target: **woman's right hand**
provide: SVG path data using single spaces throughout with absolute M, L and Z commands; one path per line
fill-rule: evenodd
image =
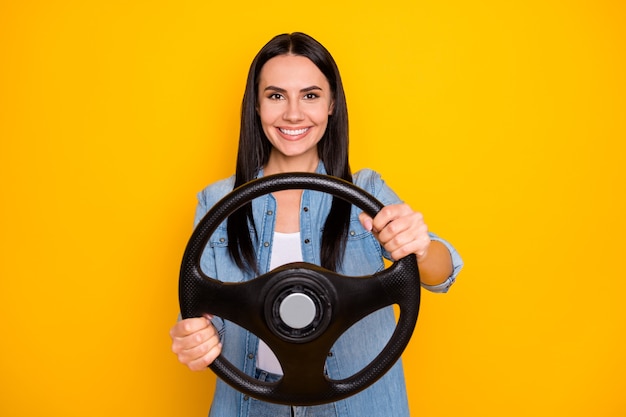
M 211 322 L 211 316 L 185 319 L 177 322 L 170 331 L 170 335 L 172 339 L 172 351 L 178 356 L 178 360 L 192 370 L 197 371 L 205 369 L 220 355 L 222 347 L 217 331 Z

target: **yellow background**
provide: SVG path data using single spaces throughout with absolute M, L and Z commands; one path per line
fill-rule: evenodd
M 214 377 L 210 372 L 195 374 L 180 366 L 171 352 L 168 331 L 177 314 L 178 265 L 191 229 L 196 192 L 208 183 L 233 173 L 240 103 L 247 68 L 257 50 L 274 34 L 298 30 L 308 32 L 328 47 L 340 66 L 349 97 L 352 168 L 370 167 L 379 170 L 404 199 L 424 213 L 431 229 L 455 243 L 467 265 L 449 295 L 425 294 L 416 333 L 404 356 L 413 416 L 626 416 L 625 186 L 626 174 L 626 5 L 620 1 L 515 0 L 346 2 L 323 0 L 312 2 L 118 1 L 0 1 L 0 340 L 0 415 L 5 417 L 204 416 L 208 410 Z

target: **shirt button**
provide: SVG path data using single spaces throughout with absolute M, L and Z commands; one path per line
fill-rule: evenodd
M 264 247 L 269 247 L 270 243 L 269 245 L 269 242 L 264 242 L 263 246 L 264 244 Z
M 243 401 L 248 401 L 249 400 L 249 396 L 248 395 L 244 395 L 243 399 L 245 400 Z
M 220 244 L 221 243 L 224 243 L 225 241 L 225 237 L 224 239 L 223 237 L 219 239 Z
M 304 242 L 305 244 L 309 244 L 310 243 L 310 239 L 305 239 Z
M 350 235 L 353 236 L 357 235 L 356 234 L 355 231 L 350 231 Z
M 249 359 L 253 359 L 254 358 L 254 354 L 253 353 L 249 353 L 248 356 Z
M 331 353 L 330 351 L 328 354 L 328 357 L 332 357 L 333 355 L 332 351 Z
M 309 210 L 309 208 L 308 207 L 304 207 L 303 210 L 304 212 L 308 212 Z
M 272 210 L 268 210 L 267 213 L 267 215 L 273 215 L 273 211 Z

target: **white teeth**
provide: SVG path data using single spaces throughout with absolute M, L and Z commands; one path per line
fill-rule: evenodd
M 284 129 L 280 128 L 280 131 L 284 134 L 293 136 L 300 135 L 304 133 L 309 129 L 307 128 L 300 129 L 294 130 Z

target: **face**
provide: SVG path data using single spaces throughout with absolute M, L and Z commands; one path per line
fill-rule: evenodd
M 318 159 L 317 146 L 327 127 L 329 115 L 332 114 L 333 106 L 332 93 L 327 79 L 315 64 L 306 57 L 290 55 L 282 55 L 273 58 L 266 62 L 260 73 L 257 102 L 257 109 L 264 132 L 273 147 L 269 163 L 290 163 L 296 161 L 303 164 L 316 164 Z

